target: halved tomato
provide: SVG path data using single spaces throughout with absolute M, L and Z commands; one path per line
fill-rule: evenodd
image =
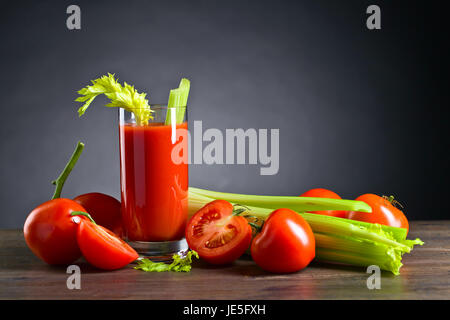
M 252 229 L 245 218 L 238 215 L 239 209 L 235 210 L 232 204 L 227 201 L 221 200 L 216 200 L 209 203 L 199 210 L 189 221 L 186 228 L 186 239 L 190 248 L 196 251 L 202 259 L 213 264 L 225 264 L 230 263 L 240 257 L 250 245 L 252 237 Z
M 77 239 L 78 245 L 84 257 L 89 263 L 98 268 L 106 270 L 111 270 L 120 269 L 138 258 L 138 253 L 124 241 L 111 231 L 97 224 L 88 220 L 74 220 L 75 223 L 79 224 L 77 234 Z

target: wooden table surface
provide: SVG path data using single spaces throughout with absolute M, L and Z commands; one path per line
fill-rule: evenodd
M 418 246 L 409 254 L 404 255 L 401 275 L 395 276 L 387 272 L 382 272 L 381 289 L 369 290 L 366 285 L 368 275 L 363 268 L 359 268 L 317 263 L 313 263 L 307 268 L 295 274 L 283 275 L 276 275 L 264 272 L 249 259 L 242 258 L 230 266 L 222 267 L 211 266 L 199 261 L 194 264 L 191 273 L 148 273 L 132 269 L 130 265 L 120 270 L 109 272 L 94 269 L 82 260 L 77 262 L 81 269 L 81 290 L 68 290 L 66 284 L 67 277 L 66 268 L 49 266 L 37 259 L 26 246 L 21 230 L 0 230 L 0 299 L 353 299 L 450 299 L 450 220 L 448 221 L 417 221 L 411 223 L 410 238 L 420 237 L 425 243 L 423 247 Z

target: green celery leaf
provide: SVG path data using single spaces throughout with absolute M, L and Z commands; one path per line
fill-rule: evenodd
M 169 265 L 166 264 L 162 262 L 154 262 L 148 259 L 140 259 L 142 260 L 138 260 L 138 265 L 133 269 L 140 270 L 147 272 L 162 272 L 169 271 Z
M 198 253 L 195 251 L 191 250 L 185 255 L 187 256 L 182 257 L 177 254 L 173 256 L 173 262 L 169 266 L 170 271 L 181 272 L 188 272 L 191 270 L 192 258 L 193 257 L 199 258 Z
M 164 272 L 168 271 L 179 272 L 188 272 L 191 270 L 192 258 L 194 257 L 199 258 L 198 253 L 192 250 L 190 250 L 185 256 L 181 256 L 178 254 L 173 255 L 173 261 L 170 265 L 162 262 L 154 262 L 149 259 L 144 259 L 138 260 L 138 265 L 134 269 L 143 271 L 148 272 Z

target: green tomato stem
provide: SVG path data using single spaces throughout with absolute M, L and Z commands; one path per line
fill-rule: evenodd
M 79 141 L 69 161 L 59 176 L 56 180 L 52 181 L 52 184 L 56 186 L 55 190 L 51 200 L 56 199 L 61 197 L 61 192 L 65 182 L 69 175 L 79 158 L 84 148 L 84 143 L 80 142 Z
M 85 212 L 79 211 L 75 211 L 71 213 L 71 216 L 75 216 L 79 215 L 87 217 L 92 223 L 96 224 L 96 223 L 90 215 L 90 214 Z

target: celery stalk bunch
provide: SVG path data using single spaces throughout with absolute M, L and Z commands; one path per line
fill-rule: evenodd
M 309 213 L 306 211 L 337 210 L 371 212 L 370 206 L 363 202 L 350 200 L 315 198 L 305 197 L 248 195 L 218 192 L 190 187 L 189 192 L 189 215 L 191 216 L 202 207 L 213 200 L 219 199 L 246 206 L 248 210 L 248 214 L 262 221 L 268 217 L 273 210 L 280 208 L 288 208 L 297 212 L 308 222 L 312 229 L 316 240 L 316 260 L 326 262 L 366 267 L 372 265 L 377 265 L 383 270 L 389 271 L 396 275 L 400 274 L 402 255 L 411 251 L 415 245 L 422 245 L 423 243 L 420 239 L 410 240 L 406 239 L 407 233 L 406 229 L 387 226 L 328 216 Z

